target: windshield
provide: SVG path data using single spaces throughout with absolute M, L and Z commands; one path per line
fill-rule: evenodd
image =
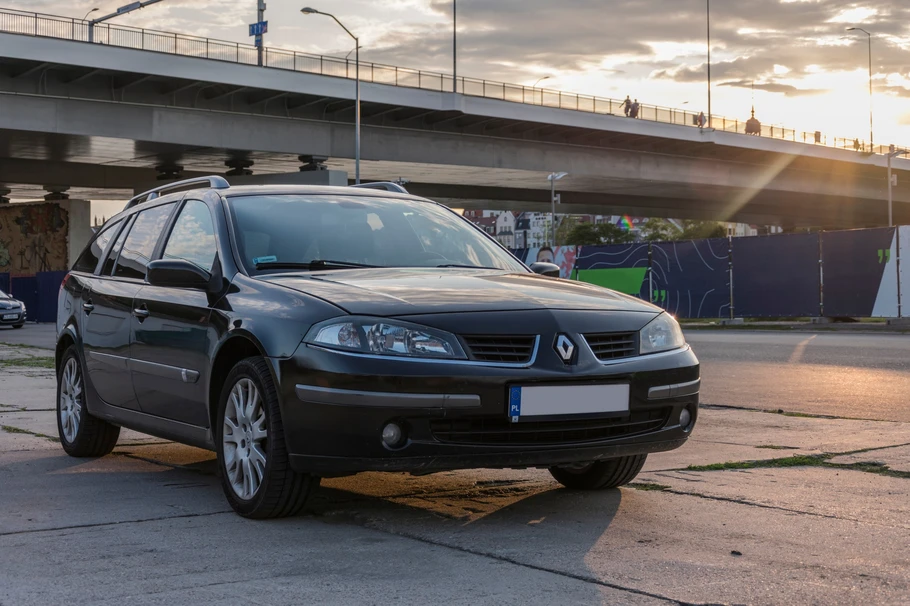
M 345 264 L 384 267 L 436 267 L 457 266 L 500 269 L 526 273 L 527 269 L 499 246 L 451 211 L 431 203 L 404 199 L 327 195 L 275 195 L 271 196 L 245 196 L 229 198 L 239 250 L 245 266 L 250 273 L 271 269 L 287 269 L 294 264 L 311 264 L 307 269 L 334 269 Z M 313 260 L 326 263 L 313 265 Z

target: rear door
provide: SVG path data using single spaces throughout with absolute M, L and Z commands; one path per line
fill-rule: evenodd
M 131 367 L 133 384 L 142 412 L 202 427 L 208 427 L 207 393 L 209 354 L 218 337 L 210 322 L 214 300 L 204 290 L 155 286 L 145 284 L 136 296 L 135 307 L 142 314 L 133 317 L 132 324 Z M 191 199 L 184 203 L 162 250 L 161 258 L 187 260 L 211 274 L 215 263 L 217 252 L 214 223 L 209 207 L 202 201 Z
M 131 321 L 134 311 L 134 299 L 144 284 L 145 267 L 153 255 L 156 244 L 176 204 L 168 203 L 142 211 L 121 231 L 106 258 L 98 276 L 93 279 L 89 291 L 83 295 L 83 309 L 86 314 L 83 336 L 86 366 L 92 383 L 102 400 L 111 405 L 133 409 L 140 409 L 129 372 Z

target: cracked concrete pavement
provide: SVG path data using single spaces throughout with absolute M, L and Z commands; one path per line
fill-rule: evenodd
M 763 361 L 750 349 L 751 365 L 728 354 L 735 337 L 726 332 L 699 343 L 701 335 L 690 336 L 705 366 L 705 405 L 691 442 L 676 451 L 652 456 L 633 486 L 594 494 L 563 490 L 543 470 L 470 470 L 415 477 L 402 474 L 367 474 L 324 481 L 302 517 L 257 523 L 232 514 L 221 493 L 212 453 L 124 430 L 114 454 L 98 460 L 69 459 L 56 443 L 53 370 L 2 361 L 51 355 L 37 348 L 0 347 L 0 605 L 53 604 L 63 600 L 103 604 L 329 604 L 398 603 L 609 604 L 900 604 L 910 602 L 910 468 L 910 433 L 904 408 L 884 405 L 876 388 L 867 395 L 873 415 L 853 414 L 866 402 L 848 401 L 842 415 L 827 391 L 808 404 L 787 387 L 802 373 L 836 365 L 807 345 L 800 361 L 788 362 L 800 341 L 783 334 Z M 753 381 L 764 364 L 767 384 L 756 406 L 749 407 L 736 377 Z M 883 372 L 862 355 L 861 362 L 844 370 L 856 379 L 864 370 Z M 890 367 L 891 382 L 910 381 L 910 370 Z M 827 415 L 832 418 L 771 413 L 762 409 Z M 733 377 L 720 374 L 725 364 L 734 369 Z M 852 420 L 840 416 L 891 420 Z M 858 392 L 850 386 L 840 396 Z

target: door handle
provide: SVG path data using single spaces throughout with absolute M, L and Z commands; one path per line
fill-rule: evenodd
M 83 303 L 82 307 L 85 313 L 87 314 L 91 313 L 94 309 L 94 305 L 89 301 Z
M 140 322 L 145 319 L 149 317 L 150 313 L 144 305 L 140 307 L 133 309 L 133 314 Z

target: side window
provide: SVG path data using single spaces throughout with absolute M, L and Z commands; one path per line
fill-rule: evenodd
M 130 231 L 131 222 L 120 233 L 110 250 L 99 275 L 106 276 L 112 276 L 114 268 L 119 255 L 123 247 L 125 239 Z
M 145 279 L 146 269 L 154 252 L 156 244 L 175 204 L 166 204 L 139 213 L 134 221 L 118 258 L 114 272 L 114 277 Z
M 88 273 L 93 273 L 99 261 L 111 239 L 116 232 L 121 222 L 117 221 L 103 227 L 101 231 L 87 248 L 83 252 L 74 265 L 73 270 Z
M 181 259 L 191 262 L 207 271 L 211 272 L 216 257 L 217 249 L 212 218 L 209 210 L 206 204 L 197 200 L 189 200 L 180 212 L 164 250 L 163 257 L 169 259 Z

